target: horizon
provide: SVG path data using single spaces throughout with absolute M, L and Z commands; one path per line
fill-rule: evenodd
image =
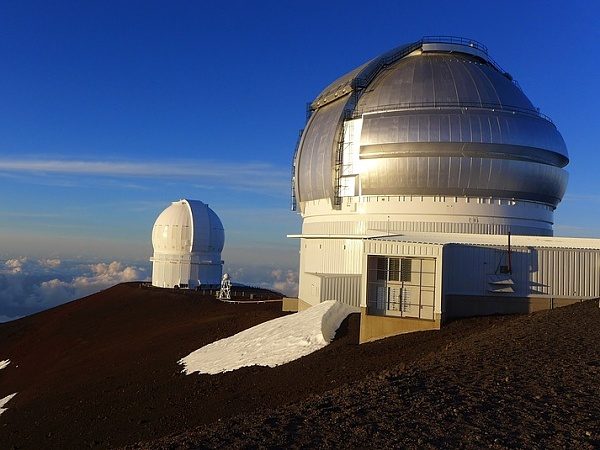
M 298 135 L 306 120 L 306 104 L 333 80 L 387 50 L 430 34 L 468 37 L 487 45 L 490 56 L 515 77 L 532 103 L 552 119 L 566 141 L 570 158 L 568 191 L 555 213 L 555 236 L 600 237 L 600 181 L 595 173 L 600 157 L 593 149 L 598 92 L 596 77 L 600 64 L 594 57 L 600 34 L 595 22 L 600 6 L 578 1 L 565 8 L 563 2 L 506 2 L 494 5 L 467 2 L 460 5 L 432 2 L 406 6 L 387 1 L 358 14 L 349 2 L 289 4 L 235 1 L 225 6 L 176 2 L 80 3 L 31 1 L 0 5 L 0 55 L 7 66 L 0 76 L 0 139 L 0 176 L 4 181 L 0 221 L 0 321 L 8 320 L 53 306 L 118 282 L 150 277 L 151 231 L 155 219 L 172 201 L 187 198 L 204 201 L 220 216 L 225 229 L 224 268 L 235 281 L 293 293 L 297 288 L 298 242 L 285 236 L 300 231 L 300 216 L 290 210 L 291 163 Z

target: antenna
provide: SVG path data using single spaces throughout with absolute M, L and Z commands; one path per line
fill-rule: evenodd
M 508 273 L 511 274 L 512 274 L 512 263 L 511 252 L 512 254 L 511 247 L 511 233 L 512 232 L 508 231 Z

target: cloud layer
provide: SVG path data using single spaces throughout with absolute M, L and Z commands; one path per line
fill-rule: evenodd
M 119 178 L 152 178 L 202 180 L 209 186 L 219 186 L 224 184 L 231 188 L 268 192 L 274 190 L 287 193 L 289 186 L 289 170 L 266 163 L 237 162 L 233 164 L 229 161 L 185 161 L 172 163 L 145 161 L 105 161 L 83 160 L 25 159 L 6 159 L 0 159 L 0 171 L 6 173 L 31 173 L 93 176 Z
M 126 263 L 121 261 L 103 262 L 84 262 L 55 258 L 37 259 L 25 257 L 19 257 L 0 261 L 0 322 L 5 322 L 38 312 L 97 292 L 122 282 L 150 280 L 150 266 L 145 263 Z M 239 266 L 228 265 L 224 268 L 232 277 L 233 282 L 275 290 L 289 296 L 297 296 L 298 286 L 298 272 L 290 268 L 282 269 L 264 265 Z
M 237 266 L 229 265 L 224 270 L 229 273 L 233 282 L 269 289 L 279 292 L 291 297 L 296 296 L 298 292 L 298 272 L 290 268 L 286 269 L 274 268 L 270 266 Z
M 96 292 L 122 282 L 144 280 L 148 278 L 148 268 L 116 261 L 108 263 L 83 263 L 76 261 L 63 261 L 57 258 L 47 259 L 32 259 L 25 257 L 20 257 L 7 260 L 0 264 L 0 322 L 10 320 L 37 312 Z

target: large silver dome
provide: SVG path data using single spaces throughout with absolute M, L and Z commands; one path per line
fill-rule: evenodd
M 569 161 L 565 143 L 553 123 L 536 109 L 509 74 L 505 72 L 488 56 L 486 47 L 474 41 L 452 38 L 424 38 L 417 42 L 399 47 L 357 68 L 329 85 L 311 104 L 311 115 L 300 139 L 294 160 L 294 193 L 301 210 L 308 201 L 327 199 L 335 210 L 346 196 L 409 195 L 477 197 L 541 203 L 553 211 L 565 192 L 568 176 L 563 168 Z M 358 139 L 354 168 L 347 169 L 348 162 L 344 160 L 344 146 L 349 146 L 349 139 Z M 346 124 L 360 118 L 360 130 L 349 137 Z M 345 178 L 349 175 L 353 177 L 351 189 L 344 189 Z

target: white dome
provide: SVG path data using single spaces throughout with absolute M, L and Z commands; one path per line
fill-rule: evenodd
M 217 285 L 221 282 L 222 268 L 221 252 L 224 245 L 224 231 L 222 223 L 214 211 L 201 201 L 183 199 L 173 203 L 160 214 L 155 222 L 152 233 L 152 244 L 154 249 L 152 282 L 153 286 L 171 288 L 175 287 L 184 288 L 191 288 L 206 284 Z
M 160 214 L 154 225 L 152 236 L 152 243 L 155 252 L 174 253 L 182 253 L 199 252 L 206 253 L 221 252 L 224 245 L 224 230 L 221 221 L 211 208 L 201 201 L 183 199 L 173 203 Z

